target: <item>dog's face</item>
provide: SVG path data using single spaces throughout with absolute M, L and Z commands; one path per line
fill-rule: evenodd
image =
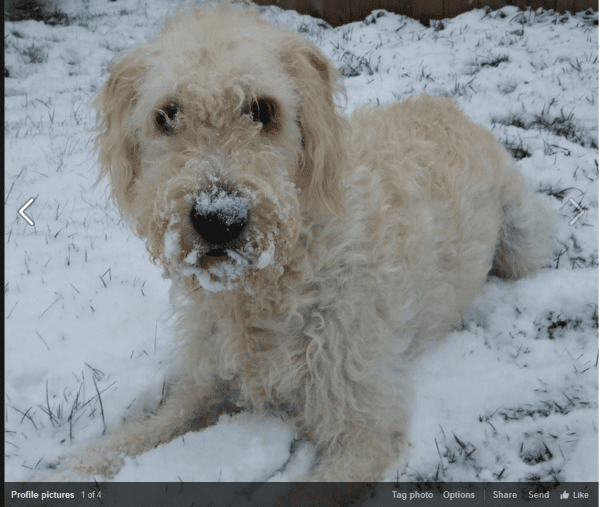
M 108 80 L 95 102 L 98 109 L 97 143 L 103 172 L 111 177 L 112 194 L 123 216 L 133 223 L 139 236 L 145 239 L 152 258 L 161 262 L 167 276 L 189 278 L 208 291 L 231 289 L 269 271 L 277 277 L 283 272 L 301 228 L 302 212 L 310 206 L 324 213 L 340 212 L 339 172 L 343 165 L 343 122 L 335 111 L 336 72 L 318 49 L 295 34 L 277 30 L 259 19 L 256 14 L 221 9 L 213 11 L 189 10 L 181 13 L 166 24 L 159 38 L 149 44 L 121 54 L 113 64 Z

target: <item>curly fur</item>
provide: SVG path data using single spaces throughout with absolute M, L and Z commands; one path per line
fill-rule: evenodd
M 172 300 L 180 341 L 177 386 L 155 416 L 131 424 L 97 442 L 72 466 L 84 474 L 114 475 L 122 464 L 122 454 L 136 455 L 188 431 L 194 425 L 213 424 L 219 412 L 235 402 L 253 410 L 284 414 L 302 436 L 316 445 L 317 460 L 307 480 L 363 481 L 381 478 L 398 459 L 405 444 L 410 411 L 410 357 L 432 346 L 455 326 L 490 272 L 511 279 L 532 275 L 550 259 L 553 214 L 527 187 L 512 158 L 485 128 L 470 122 L 451 99 L 422 96 L 384 106 L 359 108 L 348 121 L 337 108 L 335 97 L 344 91 L 339 75 L 318 48 L 295 33 L 268 25 L 254 11 L 219 8 L 212 10 L 187 9 L 169 20 L 156 40 L 118 55 L 95 104 L 98 110 L 97 139 L 102 176 L 109 176 L 114 200 L 172 282 Z M 238 239 L 217 249 L 201 237 L 189 217 L 199 202 L 215 203 L 219 192 L 233 196 L 249 219 Z

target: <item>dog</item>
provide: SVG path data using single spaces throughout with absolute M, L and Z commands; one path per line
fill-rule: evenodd
M 392 104 L 361 107 L 346 119 L 337 102 L 344 92 L 340 74 L 317 47 L 293 31 L 272 26 L 251 9 L 223 6 L 205 9 L 190 7 L 171 17 L 155 40 L 118 55 L 95 102 L 98 111 L 96 140 L 102 177 L 109 177 L 112 196 L 122 216 L 146 244 L 151 258 L 172 282 L 170 296 L 178 327 L 177 382 L 155 415 L 128 424 L 92 445 L 73 467 L 83 474 L 116 475 L 125 455 L 136 456 L 193 429 L 215 423 L 220 413 L 244 409 L 283 415 L 316 450 L 313 468 L 301 480 L 332 481 L 380 481 L 402 456 L 410 419 L 412 358 L 433 347 L 458 324 L 489 274 L 512 280 L 533 275 L 551 259 L 554 213 L 528 186 L 513 159 L 488 130 L 468 120 L 452 99 L 423 95 Z

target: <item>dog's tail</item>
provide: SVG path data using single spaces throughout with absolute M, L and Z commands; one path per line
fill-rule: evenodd
M 508 279 L 516 279 L 533 275 L 538 270 L 551 262 L 553 253 L 553 240 L 555 232 L 556 213 L 545 203 L 541 197 L 534 194 L 530 189 L 512 159 L 509 164 L 514 170 L 507 175 L 503 196 L 503 216 L 499 234 L 499 239 L 492 268 L 490 274 Z

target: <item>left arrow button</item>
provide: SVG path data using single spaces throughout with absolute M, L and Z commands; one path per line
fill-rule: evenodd
M 25 214 L 25 210 L 34 202 L 35 198 L 32 197 L 20 208 L 18 212 L 21 217 L 26 220 L 28 224 L 32 226 L 34 225 L 34 221 Z

